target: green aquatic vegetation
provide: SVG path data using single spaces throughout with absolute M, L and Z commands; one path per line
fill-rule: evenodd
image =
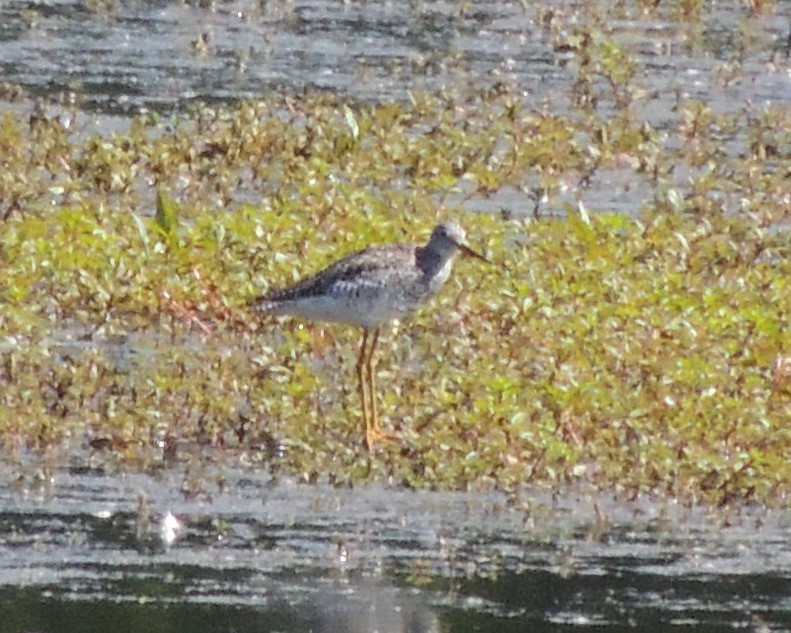
M 326 95 L 289 96 L 227 109 L 200 107 L 187 117 L 136 119 L 125 133 L 90 135 L 51 111 L 29 118 L 7 113 L 0 120 L 0 145 L 5 166 L 0 179 L 0 378 L 0 443 L 7 452 L 65 447 L 108 454 L 127 467 L 151 468 L 205 446 L 307 481 L 352 485 L 376 479 L 421 488 L 501 489 L 514 494 L 525 484 L 555 488 L 586 484 L 627 495 L 646 493 L 717 503 L 750 500 L 781 504 L 788 491 L 791 393 L 787 206 L 788 110 L 776 105 L 726 116 L 698 102 L 680 100 L 671 127 L 660 132 L 641 122 L 633 72 L 614 73 L 621 52 L 597 35 L 594 41 L 601 69 L 632 96 L 607 117 L 586 106 L 562 116 L 544 108 L 527 110 L 510 87 L 466 93 L 415 94 L 409 103 L 354 104 Z M 634 217 L 561 206 L 563 219 L 526 220 L 533 207 L 527 196 L 499 215 L 467 214 L 462 219 L 474 245 L 494 260 L 492 265 L 461 259 L 443 292 L 413 319 L 383 333 L 377 374 L 382 421 L 398 435 L 369 455 L 362 443 L 354 370 L 358 333 L 352 328 L 257 317 L 247 306 L 252 297 L 318 270 L 341 255 L 375 242 L 422 241 L 440 216 L 456 215 L 459 201 L 489 198 L 506 189 L 547 197 L 546 205 L 556 209 L 563 190 L 582 201 L 587 184 L 603 169 L 630 169 L 650 192 Z
M 628 51 L 611 38 L 601 24 L 586 24 L 577 28 L 570 34 L 559 37 L 555 44 L 557 49 L 572 52 L 576 67 L 576 78 L 573 93 L 576 104 L 586 110 L 596 110 L 602 101 L 612 101 L 618 109 L 626 107 L 632 102 L 634 86 L 632 82 L 638 69 L 638 65 Z

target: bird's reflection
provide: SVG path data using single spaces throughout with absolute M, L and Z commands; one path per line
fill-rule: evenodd
M 441 633 L 442 629 L 437 615 L 418 594 L 393 587 L 379 585 L 373 584 L 346 584 L 329 587 L 316 587 L 316 595 L 304 605 L 304 610 L 298 614 L 299 619 L 305 619 L 311 633 Z

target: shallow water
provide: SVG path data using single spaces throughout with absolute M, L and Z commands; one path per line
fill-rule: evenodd
M 429 632 L 556 630 L 696 630 L 787 630 L 791 623 L 791 511 L 708 512 L 642 500 L 627 503 L 583 494 L 559 498 L 526 491 L 521 499 L 508 503 L 501 495 L 419 492 L 376 486 L 354 490 L 270 480 L 260 469 L 210 466 L 206 463 L 167 469 L 156 476 L 108 474 L 83 466 L 44 473 L 34 469 L 0 487 L 0 631 L 184 630 L 239 631 L 243 630 Z M 162 519 L 171 512 L 183 525 L 172 543 L 163 542 Z M 202 482 L 201 494 L 185 495 L 188 479 Z
M 407 90 L 434 89 L 467 83 L 482 84 L 499 79 L 523 85 L 535 101 L 566 91 L 572 79 L 571 55 L 554 41 L 547 24 L 554 19 L 566 34 L 587 20 L 586 3 L 570 1 L 531 5 L 520 2 L 347 2 L 317 0 L 296 2 L 235 0 L 191 4 L 166 0 L 119 0 L 105 3 L 62 0 L 6 0 L 0 8 L 0 81 L 15 82 L 38 94 L 53 95 L 60 91 L 79 93 L 89 109 L 126 113 L 183 106 L 192 100 L 224 100 L 258 96 L 285 88 L 317 87 L 363 99 L 405 99 Z M 791 95 L 786 73 L 773 71 L 767 63 L 786 54 L 789 24 L 781 9 L 749 21 L 743 3 L 731 2 L 710 7 L 699 34 L 675 22 L 622 20 L 612 23 L 616 40 L 631 48 L 645 69 L 647 87 L 663 92 L 676 87 L 709 102 L 722 88 L 709 73 L 714 66 L 735 57 L 734 46 L 743 27 L 755 36 L 751 49 L 742 55 L 744 77 L 730 86 L 730 98 L 719 103 L 722 108 L 736 107 L 745 100 L 788 99 Z
M 516 502 L 496 495 L 415 492 L 382 486 L 353 490 L 269 480 L 263 469 L 210 462 L 228 459 L 216 453 L 194 463 L 171 466 L 154 475 L 113 474 L 82 459 L 68 468 L 45 468 L 38 462 L 0 465 L 0 631 L 334 631 L 425 632 L 598 630 L 782 631 L 791 629 L 791 511 L 709 512 L 643 500 L 627 503 L 579 492 L 557 499 L 527 490 Z M 80 126 L 105 133 L 125 127 L 128 115 L 146 110 L 181 111 L 197 100 L 227 101 L 309 86 L 368 100 L 405 99 L 408 90 L 484 84 L 500 79 L 522 86 L 530 106 L 566 110 L 573 73 L 568 53 L 554 46 L 538 12 L 517 2 L 468 2 L 462 15 L 457 2 L 222 2 L 208 8 L 176 2 L 119 1 L 109 12 L 68 0 L 7 0 L 0 4 L 0 82 L 18 83 L 31 94 L 80 102 Z M 737 111 L 747 103 L 791 102 L 791 83 L 783 67 L 789 24 L 782 11 L 748 22 L 759 42 L 741 61 L 738 81 L 720 81 L 745 18 L 744 2 L 717 3 L 700 36 L 690 43 L 679 24 L 623 21 L 613 25 L 618 39 L 636 46 L 643 74 L 639 82 L 656 95 L 641 104 L 641 114 L 659 129 L 669 125 L 678 96 L 696 97 L 719 111 Z M 587 208 L 633 211 L 646 196 L 630 170 L 601 170 L 586 191 Z M 463 201 L 468 208 L 491 210 L 515 207 L 519 192 L 504 191 L 495 196 Z M 584 1 L 553 4 L 569 30 L 584 19 Z M 171 545 L 162 540 L 161 523 L 169 511 L 183 523 L 183 530 Z M 119 365 L 134 363 L 121 345 Z M 26 102 L 0 104 L 0 109 L 31 107 Z
M 501 82 L 520 90 L 528 107 L 562 114 L 570 109 L 578 63 L 569 47 L 576 29 L 590 22 L 590 3 L 569 0 L 544 4 L 518 1 L 418 2 L 404 0 L 384 2 L 242 0 L 183 2 L 168 0 L 6 0 L 0 4 L 0 83 L 18 84 L 29 94 L 76 104 L 80 110 L 94 114 L 96 120 L 76 122 L 86 134 L 124 129 L 127 115 L 148 111 L 180 112 L 197 102 L 227 102 L 313 87 L 367 101 L 408 100 L 409 91 L 488 88 Z M 699 99 L 717 112 L 737 113 L 752 104 L 791 103 L 791 82 L 788 77 L 789 22 L 779 2 L 776 10 L 750 19 L 745 2 L 708 3 L 700 28 L 658 17 L 612 20 L 607 37 L 625 47 L 637 63 L 635 115 L 661 131 L 676 126 L 676 104 L 683 99 Z M 625 166 L 621 169 L 599 169 L 585 186 L 584 203 L 588 209 L 636 213 L 652 191 L 650 183 Z M 520 192 L 505 188 L 491 195 L 470 197 L 464 191 L 446 201 L 473 211 L 531 213 L 535 203 Z M 555 213 L 577 205 L 577 188 L 572 182 L 543 212 Z M 602 79 L 596 89 L 600 112 L 613 111 L 612 93 Z M 743 150 L 745 134 L 735 129 L 732 146 L 734 153 Z M 258 192 L 239 192 L 239 202 L 260 200 Z M 693 176 L 681 165 L 675 175 L 680 185 Z M 29 109 L 29 100 L 1 107 Z

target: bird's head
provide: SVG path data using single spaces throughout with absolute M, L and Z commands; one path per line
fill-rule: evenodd
M 429 244 L 434 246 L 439 251 L 445 251 L 452 252 L 457 250 L 466 255 L 491 263 L 488 259 L 468 246 L 465 231 L 457 221 L 453 220 L 449 220 L 438 224 L 434 229 L 431 236 Z

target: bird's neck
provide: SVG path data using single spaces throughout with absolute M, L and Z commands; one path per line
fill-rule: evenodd
M 448 264 L 452 257 L 453 253 L 425 247 L 416 247 L 416 257 L 418 265 L 425 275 L 429 277 L 433 277 Z

